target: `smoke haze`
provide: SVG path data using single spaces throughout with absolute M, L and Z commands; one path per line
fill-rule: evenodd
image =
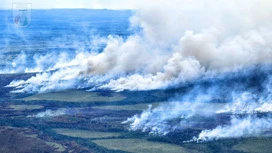
M 102 44 L 105 46 L 101 52 L 87 52 L 83 50 L 79 50 L 73 58 L 66 58 L 67 55 L 56 55 L 35 56 L 34 60 L 37 66 L 33 68 L 29 68 L 23 63 L 26 61 L 23 53 L 12 62 L 12 66 L 17 68 L 9 70 L 9 72 L 42 72 L 29 80 L 17 82 L 12 82 L 10 86 L 16 85 L 22 88 L 14 92 L 41 92 L 53 90 L 58 90 L 66 88 L 79 88 L 83 85 L 78 86 L 71 84 L 63 85 L 62 81 L 69 80 L 77 84 L 83 80 L 85 86 L 93 86 L 102 89 L 110 89 L 118 91 L 127 90 L 146 90 L 172 87 L 184 82 L 196 79 L 211 72 L 215 73 L 229 71 L 258 64 L 270 64 L 272 59 L 271 49 L 272 41 L 271 20 L 272 10 L 267 8 L 272 4 L 268 1 L 263 1 L 259 2 L 253 0 L 248 2 L 240 1 L 237 6 L 228 1 L 222 1 L 230 4 L 228 8 L 216 2 L 213 5 L 207 2 L 209 9 L 189 10 L 179 8 L 175 3 L 167 2 L 153 6 L 139 6 L 134 15 L 130 19 L 131 29 L 140 28 L 140 31 L 136 31 L 126 39 L 119 36 L 110 36 L 96 39 L 90 42 L 91 48 L 97 48 Z M 53 59 L 48 66 L 44 66 L 43 61 L 49 57 L 57 57 L 58 61 Z M 94 82 L 93 78 L 99 75 L 102 81 Z M 59 84 L 62 88 L 53 87 L 49 87 L 53 84 Z M 39 80 L 39 88 L 34 80 Z M 45 72 L 43 71 L 56 70 L 52 72 Z
M 14 80 L 6 87 L 14 87 L 13 93 L 38 93 L 77 88 L 87 88 L 91 90 L 102 89 L 108 89 L 116 91 L 133 90 L 146 90 L 176 88 L 190 83 L 196 84 L 206 79 L 215 80 L 221 77 L 225 79 L 236 74 L 250 76 L 256 72 L 247 70 L 254 67 L 264 73 L 265 79 L 257 83 L 258 89 L 247 89 L 249 83 L 245 81 L 240 84 L 226 84 L 222 86 L 214 84 L 207 88 L 202 89 L 197 87 L 179 98 L 174 98 L 164 105 L 155 108 L 151 107 L 123 122 L 128 125 L 130 130 L 138 130 L 151 133 L 164 135 L 177 129 L 183 129 L 193 124 L 190 120 L 196 116 L 208 117 L 223 114 L 231 114 L 231 119 L 227 125 L 219 125 L 211 129 L 204 130 L 192 141 L 204 141 L 230 137 L 253 136 L 264 134 L 271 129 L 271 119 L 270 115 L 258 117 L 257 113 L 271 113 L 272 109 L 271 94 L 271 72 L 270 67 L 272 60 L 272 2 L 268 0 L 259 1 L 255 0 L 232 2 L 226 0 L 212 1 L 205 0 L 201 2 L 192 1 L 190 9 L 179 8 L 185 1 L 175 1 L 158 3 L 151 5 L 139 6 L 130 18 L 130 29 L 132 34 L 126 37 L 112 35 L 101 37 L 89 36 L 93 38 L 89 43 L 91 50 L 78 49 L 74 55 L 64 53 L 32 56 L 35 65 L 30 67 L 27 63 L 27 55 L 23 52 L 13 60 L 10 66 L 5 68 L 1 73 L 30 73 L 34 72 L 37 74 L 26 80 Z M 208 104 L 213 102 L 214 97 L 220 97 L 221 92 L 225 92 L 230 104 L 216 108 L 209 108 Z M 234 115 L 246 115 L 240 118 Z

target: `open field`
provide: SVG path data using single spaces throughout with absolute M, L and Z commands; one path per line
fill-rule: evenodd
M 116 105 L 100 106 L 95 106 L 91 108 L 95 108 L 100 109 L 119 110 L 135 110 L 139 111 L 147 109 L 149 105 L 152 105 L 152 108 L 155 108 L 161 105 L 162 104 L 169 104 L 169 102 L 155 102 L 153 103 L 149 103 L 129 105 Z M 226 105 L 223 103 L 205 103 L 202 105 L 202 109 L 198 111 L 215 111 L 219 109 L 221 109 Z
M 33 110 L 42 109 L 45 107 L 41 105 L 11 105 L 8 107 L 14 110 L 20 111 L 21 110 Z
M 144 139 L 105 139 L 101 140 L 94 140 L 93 142 L 99 145 L 100 146 L 106 147 L 107 149 L 114 150 L 119 150 L 136 153 L 196 153 L 197 151 L 185 148 L 175 145 L 165 143 L 155 142 L 148 141 Z
M 54 147 L 56 151 L 61 152 L 63 152 L 67 150 L 63 147 L 65 146 L 61 146 L 63 145 L 57 143 L 51 142 L 46 141 L 45 143 L 50 146 Z
M 72 137 L 85 138 L 104 138 L 113 137 L 117 137 L 121 135 L 120 133 L 104 132 L 99 132 L 83 130 L 69 129 L 59 128 L 54 129 L 52 130 L 59 134 Z
M 38 138 L 32 134 L 34 132 L 29 129 L 23 128 L 5 127 L 1 126 L 3 127 L 0 127 L 0 152 L 2 153 L 6 153 L 11 152 L 9 153 L 16 152 L 58 152 L 59 147 L 62 147 L 62 151 L 65 151 L 62 145 L 55 143 L 55 145 L 49 145 L 43 140 L 39 138 Z
M 270 138 L 249 138 L 247 139 L 242 141 L 232 147 L 233 150 L 236 150 L 244 152 L 257 153 L 268 153 L 272 151 L 272 139 Z
M 96 106 L 91 108 L 103 109 L 116 110 L 143 110 L 148 108 L 148 105 L 152 105 L 152 107 L 155 107 L 160 106 L 158 105 L 165 103 L 163 102 L 154 102 L 156 103 L 143 104 L 127 105 L 118 105 L 102 106 Z
M 46 93 L 33 95 L 22 99 L 23 100 L 27 101 L 38 100 L 57 101 L 70 102 L 112 102 L 124 100 L 126 97 L 118 93 L 112 93 L 108 96 L 105 96 L 101 95 L 97 92 L 78 91 L 61 91 L 63 92 Z
M 162 104 L 171 105 L 168 99 L 171 93 L 159 91 L 145 92 L 125 92 L 115 93 L 108 91 L 89 92 L 80 90 L 73 90 L 58 92 L 39 94 L 30 96 L 27 94 L 11 94 L 3 87 L 3 102 L 1 106 L 1 115 L 0 120 L 1 126 L 6 126 L 17 127 L 21 130 L 13 130 L 1 132 L 4 141 L 13 140 L 14 144 L 10 144 L 5 147 L 3 146 L 1 152 L 12 152 L 12 148 L 17 151 L 29 151 L 25 146 L 29 146 L 32 150 L 34 145 L 38 147 L 38 151 L 59 152 L 116 152 L 114 153 L 123 152 L 154 152 L 158 153 L 163 152 L 176 153 L 188 152 L 190 153 L 199 152 L 208 153 L 219 152 L 244 153 L 242 152 L 263 153 L 270 152 L 271 148 L 272 139 L 260 137 L 256 139 L 250 138 L 234 138 L 214 141 L 201 143 L 182 143 L 189 140 L 194 136 L 198 135 L 202 129 L 210 129 L 220 124 L 227 124 L 228 114 L 219 115 L 209 118 L 201 116 L 196 116 L 192 118 L 192 122 L 201 124 L 192 127 L 188 124 L 183 126 L 185 129 L 172 132 L 164 136 L 150 135 L 147 133 L 139 131 L 128 131 L 128 125 L 122 123 L 122 122 L 148 108 L 148 105 L 152 105 L 152 109 L 158 107 Z M 228 103 L 221 102 L 203 103 L 197 112 L 213 112 L 224 107 Z M 62 108 L 66 110 L 64 115 L 44 117 L 25 117 L 38 114 L 47 110 L 58 110 Z M 30 129 L 36 131 L 21 132 L 23 128 Z M 35 141 L 33 145 L 28 143 Z M 17 148 L 23 144 L 23 148 Z M 187 108 L 180 107 L 182 110 Z M 11 139 L 15 136 L 16 140 Z M 2 77 L 3 81 L 6 78 Z

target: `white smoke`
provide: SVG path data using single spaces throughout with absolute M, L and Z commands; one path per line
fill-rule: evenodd
M 0 73 L 2 74 L 9 73 L 18 73 L 20 72 L 24 73 L 26 71 L 27 63 L 28 65 L 27 60 L 27 56 L 25 52 L 23 50 L 10 64 L 10 66 L 8 67 L 3 68 Z M 10 62 L 4 60 L 5 56 L 2 55 L 1 60 L 5 61 L 6 62 Z
M 220 125 L 213 129 L 209 130 L 203 130 L 198 136 L 189 141 L 195 141 L 200 142 L 213 140 L 227 138 L 251 137 L 258 136 L 271 136 L 272 124 L 272 118 L 270 114 L 266 115 L 258 116 L 254 114 L 261 113 L 272 113 L 271 92 L 271 78 L 266 86 L 266 92 L 265 90 L 266 95 L 261 96 L 257 96 L 249 92 L 246 92 L 239 95 L 234 95 L 234 101 L 226 106 L 222 109 L 216 111 L 217 114 L 224 113 L 239 115 L 246 115 L 246 117 L 242 117 L 232 116 L 230 123 L 227 125 Z
M 199 127 L 203 121 L 195 120 L 195 117 L 200 116 L 207 118 L 212 117 L 220 117 L 220 114 L 225 113 L 230 116 L 237 115 L 247 116 L 246 118 L 233 116 L 229 125 L 219 125 L 215 129 L 202 131 L 199 136 L 190 141 L 203 141 L 224 138 L 247 136 L 256 136 L 272 129 L 271 116 L 263 116 L 257 117 L 256 114 L 261 113 L 272 113 L 271 92 L 271 80 L 268 82 L 265 81 L 266 85 L 262 94 L 255 95 L 251 92 L 233 93 L 232 97 L 229 102 L 224 104 L 212 103 L 213 96 L 219 93 L 216 86 L 212 86 L 213 90 L 207 89 L 204 90 L 211 90 L 207 92 L 196 88 L 190 92 L 182 96 L 182 100 L 165 104 L 164 104 L 156 108 L 149 107 L 149 109 L 145 110 L 140 114 L 135 115 L 122 123 L 129 124 L 129 130 L 136 131 L 138 130 L 152 134 L 165 135 L 179 129 L 186 129 L 192 127 Z
M 67 113 L 66 109 L 51 110 L 49 110 L 51 109 L 47 110 L 43 112 L 41 112 L 35 115 L 29 115 L 26 117 L 33 117 L 37 118 L 52 117 L 61 116 L 67 114 Z
M 263 113 L 267 113 L 272 112 L 272 103 L 262 103 L 250 102 L 242 101 L 238 101 L 231 104 L 229 104 L 224 108 L 222 109 L 217 111 L 216 113 L 220 114 L 222 113 L 239 114 L 248 114 Z
M 182 103 L 170 103 L 167 105 L 163 105 L 158 107 L 154 109 L 153 110 L 151 104 L 148 109 L 142 112 L 142 114 L 133 116 L 134 117 L 129 118 L 125 121 L 122 124 L 131 123 L 129 129 L 134 131 L 139 130 L 143 132 L 148 132 L 151 134 L 155 134 L 164 135 L 171 131 L 172 131 L 179 127 L 176 125 L 172 125 L 171 126 L 170 121 L 174 119 L 181 119 L 182 121 L 178 124 L 183 124 L 183 121 L 185 121 L 189 118 L 195 113 L 197 104 L 186 103 L 180 104 Z M 169 113 L 164 113 L 167 112 Z
M 257 108 L 256 107 L 255 112 L 265 113 L 268 112 L 272 112 L 272 104 L 270 103 L 265 103 L 263 104 Z
M 25 72 L 29 72 L 49 70 L 56 70 L 56 72 L 44 72 L 30 79 L 20 83 L 18 92 L 41 92 L 53 90 L 60 90 L 55 84 L 60 84 L 60 89 L 71 88 L 78 88 L 73 83 L 64 85 L 62 78 L 68 79 L 72 82 L 81 82 L 77 79 L 89 80 L 89 86 L 94 86 L 97 88 L 108 88 L 114 90 L 121 91 L 126 89 L 131 90 L 145 90 L 171 87 L 184 82 L 196 79 L 211 71 L 215 72 L 226 71 L 230 71 L 237 68 L 242 68 L 257 64 L 270 64 L 272 61 L 272 53 L 271 55 L 272 41 L 271 19 L 272 11 L 268 7 L 272 5 L 270 1 L 240 1 L 235 5 L 231 2 L 222 0 L 222 3 L 216 2 L 210 3 L 207 1 L 203 2 L 193 2 L 191 5 L 200 4 L 199 10 L 191 10 L 179 8 L 180 5 L 176 5 L 176 1 L 163 3 L 150 6 L 140 6 L 136 11 L 135 15 L 131 17 L 131 29 L 140 27 L 142 30 L 133 34 L 126 39 L 116 36 L 109 36 L 105 38 L 98 39 L 99 44 L 103 43 L 106 46 L 101 53 L 87 53 L 83 51 L 78 52 L 78 55 L 72 59 L 67 58 L 61 54 L 54 64 L 44 67 L 46 59 L 50 57 L 46 55 L 35 59 L 37 67 L 30 69 L 25 69 Z M 103 82 L 96 83 L 92 79 L 97 75 L 104 77 Z M 38 88 L 34 80 L 40 80 Z M 91 43 L 93 48 L 97 48 L 96 43 Z M 222 5 L 224 1 L 228 7 Z M 13 82 L 10 86 L 15 86 Z
M 267 87 L 268 87 L 267 91 L 268 91 L 267 96 L 261 97 L 263 96 L 257 96 L 249 92 L 242 93 L 241 95 L 235 95 L 232 103 L 228 104 L 222 109 L 215 112 L 218 114 L 225 113 L 237 115 L 247 115 L 244 117 L 232 116 L 230 123 L 226 125 L 218 125 L 216 128 L 208 130 L 204 130 L 196 137 L 191 140 L 186 142 L 196 141 L 197 142 L 202 142 L 220 139 L 229 138 L 249 137 L 270 136 L 272 135 L 271 131 L 272 129 L 272 118 L 270 114 L 266 115 L 262 114 L 264 113 L 272 113 L 271 92 L 271 81 Z M 262 113 L 261 115 L 257 116 L 258 113 Z
M 272 91 L 271 93 L 272 82 L 271 78 L 267 78 L 270 80 L 266 81 L 265 82 L 266 86 L 262 87 L 264 88 L 264 94 L 262 95 L 258 95 L 251 92 L 244 92 L 241 94 L 233 94 L 232 102 L 228 104 L 223 108 L 217 111 L 216 113 L 219 114 L 223 113 L 236 114 L 246 114 L 265 113 L 271 113 L 272 111 Z
M 201 95 L 197 95 L 194 99 L 194 101 L 190 101 L 190 96 L 186 97 L 184 94 L 184 100 L 180 101 L 170 101 L 159 106 L 153 109 L 151 104 L 148 109 L 143 111 L 141 114 L 137 114 L 123 122 L 123 124 L 129 124 L 129 129 L 133 131 L 139 130 L 143 132 L 148 132 L 151 134 L 165 135 L 177 129 L 185 129 L 193 125 L 191 121 L 190 123 L 191 118 L 197 116 L 197 115 L 206 117 L 213 116 L 217 110 L 223 107 L 220 105 L 215 105 L 206 102 L 211 101 L 211 96 Z
M 163 66 L 163 70 L 162 72 L 158 72 L 154 75 L 150 74 L 144 75 L 135 74 L 131 76 L 118 78 L 117 80 L 112 80 L 107 84 L 100 87 L 103 88 L 108 88 L 119 91 L 122 90 L 128 89 L 129 90 L 146 90 L 162 88 L 166 88 L 170 86 L 190 80 L 192 80 L 196 78 L 201 75 L 204 71 L 199 62 L 193 58 L 186 58 L 182 57 L 182 55 L 178 53 L 176 53 L 168 60 L 167 65 Z
M 135 14 L 130 18 L 131 29 L 140 28 L 140 30 L 125 38 L 118 36 L 109 36 L 105 38 L 99 38 L 90 42 L 91 48 L 99 48 L 100 44 L 106 45 L 101 52 L 86 52 L 80 49 L 74 58 L 69 58 L 65 55 L 60 55 L 53 59 L 50 65 L 44 64 L 55 55 L 35 56 L 37 67 L 25 68 L 25 58 L 23 54 L 13 62 L 14 71 L 35 72 L 42 72 L 26 80 L 14 80 L 7 86 L 16 88 L 14 92 L 46 92 L 54 90 L 61 90 L 72 88 L 93 87 L 93 89 L 110 89 L 118 91 L 127 90 L 146 90 L 172 87 L 188 81 L 193 81 L 210 74 L 216 77 L 219 72 L 223 72 L 246 68 L 254 65 L 271 64 L 272 60 L 272 0 L 243 0 L 235 1 L 221 0 L 215 1 L 205 0 L 201 2 L 194 0 L 190 3 L 174 0 L 160 3 L 147 2 L 144 6 L 140 5 Z M 210 101 L 205 99 L 184 100 L 155 108 L 150 108 L 141 114 L 128 119 L 125 123 L 130 123 L 130 129 L 160 134 L 165 134 L 176 129 L 188 126 L 186 119 L 196 115 L 215 115 L 219 113 L 242 114 L 250 114 L 271 112 L 271 87 L 268 87 L 269 94 L 259 97 L 251 92 L 241 94 L 235 92 L 230 104 L 223 108 L 217 109 L 209 109 L 203 112 L 199 111 L 205 105 L 202 101 Z M 205 130 L 201 132 L 197 140 L 210 140 L 220 138 L 248 136 L 254 136 L 265 133 L 271 126 L 271 117 L 260 117 L 250 116 L 246 118 L 232 118 L 229 125 L 219 126 L 212 130 Z M 22 63 L 23 67 L 17 67 Z M 171 122 L 175 119 L 179 122 Z M 187 6 L 182 8 L 183 4 Z
M 208 141 L 226 138 L 230 138 L 249 137 L 263 136 L 270 135 L 271 137 L 272 123 L 272 119 L 271 117 L 267 117 L 259 118 L 255 116 L 249 116 L 245 118 L 241 118 L 233 117 L 229 125 L 222 125 L 218 126 L 214 129 L 210 130 L 205 130 L 200 133 L 198 137 L 194 137 L 193 140 L 199 142 Z

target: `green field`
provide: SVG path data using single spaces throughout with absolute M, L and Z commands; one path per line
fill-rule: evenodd
M 170 102 L 153 102 L 155 103 L 151 103 L 145 104 L 147 103 L 142 104 L 126 105 L 116 105 L 100 106 L 95 106 L 91 108 L 101 109 L 118 110 L 144 110 L 148 108 L 148 105 L 152 105 L 152 108 L 156 108 L 157 107 L 161 104 L 166 104 Z M 226 105 L 223 103 L 205 103 L 200 106 L 202 106 L 200 111 L 205 111 L 205 112 L 209 111 L 213 112 L 219 109 L 221 109 Z
M 22 152 L 20 153 L 27 152 L 52 152 L 65 151 L 65 148 L 60 144 L 49 139 L 46 141 L 38 137 L 32 129 L 25 128 L 21 128 L 6 126 L 0 126 L 0 152 L 3 153 L 9 153 Z
M 27 101 L 40 100 L 54 101 L 73 102 L 111 102 L 120 101 L 126 99 L 126 97 L 118 93 L 113 93 L 109 96 L 103 96 L 96 92 L 78 91 L 61 91 L 63 92 L 46 93 L 33 95 L 22 99 L 23 100 Z
M 232 149 L 244 152 L 257 153 L 267 153 L 272 152 L 272 139 L 270 138 L 251 138 L 244 140 L 238 143 L 240 144 L 238 144 L 233 146 Z
M 102 140 L 94 140 L 93 142 L 100 146 L 102 146 L 108 149 L 113 150 L 118 150 L 136 153 L 195 153 L 198 151 L 188 149 L 177 145 L 165 143 L 155 142 L 148 141 L 144 139 L 104 139 Z
M 159 106 L 159 105 L 165 103 L 163 102 L 158 102 L 154 103 L 144 104 L 126 105 L 120 105 L 116 106 L 118 105 L 102 106 L 96 106 L 91 108 L 102 109 L 118 110 L 144 110 L 148 108 L 148 105 L 152 105 L 153 108 Z
M 11 105 L 8 107 L 14 110 L 20 111 L 21 110 L 33 110 L 42 109 L 45 107 L 41 105 Z
M 54 149 L 58 152 L 62 152 L 66 151 L 66 150 L 63 145 L 57 143 L 51 142 L 46 141 L 45 143 L 50 146 L 54 148 L 56 148 Z
M 121 135 L 120 133 L 104 132 L 99 132 L 83 130 L 70 129 L 60 128 L 56 128 L 52 130 L 59 134 L 72 137 L 83 138 L 104 138 L 113 137 L 117 137 Z

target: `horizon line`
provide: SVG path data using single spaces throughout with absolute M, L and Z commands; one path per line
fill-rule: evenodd
M 31 10 L 106 10 L 117 11 L 121 10 L 119 11 L 132 11 L 136 9 L 118 9 L 102 8 L 31 8 Z M 0 10 L 13 10 L 13 8 L 0 8 Z

